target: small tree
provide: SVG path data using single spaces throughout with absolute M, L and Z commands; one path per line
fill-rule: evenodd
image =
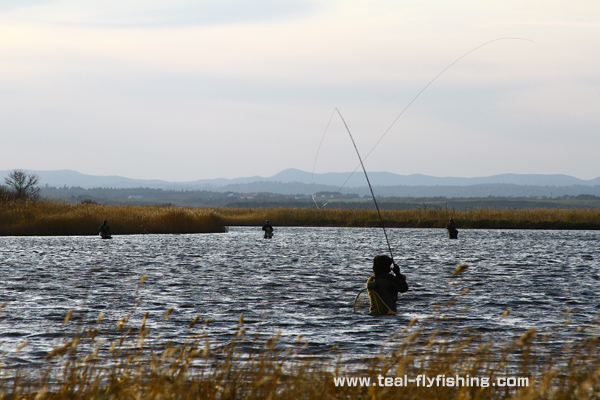
M 20 170 L 14 170 L 5 178 L 5 182 L 8 187 L 13 193 L 12 193 L 15 199 L 27 199 L 36 200 L 39 198 L 40 188 L 36 186 L 39 181 L 39 177 L 35 174 L 28 174 Z

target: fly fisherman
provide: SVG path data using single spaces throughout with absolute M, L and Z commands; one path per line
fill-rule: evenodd
M 388 314 L 397 314 L 397 308 L 396 304 L 398 297 L 398 292 L 403 293 L 408 291 L 408 287 L 405 276 L 400 273 L 399 266 L 393 262 L 392 258 L 386 255 L 376 255 L 373 260 L 373 275 L 367 280 L 367 286 L 370 302 L 369 315 Z M 394 275 L 390 274 L 390 267 L 394 264 L 392 268 Z
M 269 220 L 266 220 L 265 224 L 262 227 L 263 232 L 264 230 L 264 238 L 272 238 L 273 234 L 273 228 Z
M 456 225 L 453 219 L 451 218 L 448 225 L 446 227 L 447 231 L 448 229 L 449 238 L 452 239 L 457 239 L 458 231 L 456 227 Z
M 99 227 L 99 232 L 101 237 L 103 238 L 107 238 L 111 236 L 110 229 L 108 225 L 107 224 L 107 220 L 104 220 L 103 224 Z

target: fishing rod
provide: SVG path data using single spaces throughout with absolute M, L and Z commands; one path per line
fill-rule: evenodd
M 339 115 L 349 135 L 355 149 L 364 173 L 367 182 L 375 205 L 383 230 L 392 261 L 393 263 L 393 255 L 391 247 L 389 240 L 377 201 L 370 183 L 367 172 L 364 166 L 363 161 L 361 157 L 355 142 L 351 133 L 340 111 L 335 107 L 335 111 Z
M 449 64 L 435 76 L 422 88 L 402 110 L 367 154 L 365 160 L 369 156 L 411 105 L 420 97 L 422 93 L 450 68 L 461 60 L 477 50 L 494 42 L 508 40 L 514 40 L 525 41 L 535 43 L 534 41 L 526 38 L 516 37 L 503 37 L 490 40 L 473 48 L 466 52 Z M 340 117 L 351 139 L 359 159 L 360 163 L 350 174 L 338 191 L 339 193 L 359 167 L 362 167 L 366 179 L 382 226 L 388 247 L 392 260 L 393 256 L 390 244 L 382 217 L 362 159 L 349 129 L 340 111 L 336 107 L 329 120 L 326 128 L 321 140 L 313 165 L 313 171 L 311 181 L 311 186 L 313 182 L 315 168 L 320 149 L 331 122 L 336 112 Z M 325 207 L 328 203 L 324 203 L 321 207 L 317 204 L 314 193 L 312 197 L 317 208 Z

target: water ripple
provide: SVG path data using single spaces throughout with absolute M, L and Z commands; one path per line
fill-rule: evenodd
M 104 323 L 107 328 L 132 310 L 138 296 L 143 302 L 131 317 L 134 325 L 139 324 L 144 313 L 151 312 L 147 324 L 165 340 L 184 341 L 190 333 L 189 324 L 198 314 L 213 321 L 210 325 L 197 324 L 194 332 L 209 332 L 213 338 L 224 342 L 234 334 L 240 314 L 244 314 L 245 322 L 267 334 L 282 332 L 282 340 L 292 342 L 301 333 L 317 352 L 338 344 L 349 354 L 361 357 L 371 352 L 414 318 L 422 319 L 440 312 L 436 305 L 452 300 L 466 289 L 471 289 L 455 306 L 442 312 L 455 317 L 454 323 L 503 339 L 533 326 L 544 328 L 564 320 L 565 309 L 575 310 L 569 316 L 575 324 L 584 325 L 593 321 L 600 307 L 597 286 L 600 275 L 598 258 L 600 233 L 595 231 L 548 231 L 462 230 L 459 240 L 448 240 L 443 229 L 390 229 L 388 233 L 394 254 L 411 288 L 399 301 L 401 316 L 376 318 L 351 312 L 353 299 L 371 273 L 370 265 L 374 255 L 388 252 L 380 229 L 358 228 L 278 228 L 273 239 L 263 240 L 260 229 L 234 227 L 226 234 L 116 236 L 110 241 L 88 236 L 58 237 L 0 237 L 1 302 L 9 301 L 0 321 L 0 351 L 11 352 L 26 338 L 31 342 L 17 356 L 25 363 L 38 360 L 76 328 L 62 322 L 69 309 L 75 309 L 80 322 L 93 323 L 100 312 L 107 315 Z M 451 275 L 462 262 L 471 266 L 459 276 Z M 162 319 L 169 308 L 175 309 L 170 319 Z M 500 317 L 507 308 L 513 311 L 505 318 Z M 138 289 L 142 275 L 149 277 Z

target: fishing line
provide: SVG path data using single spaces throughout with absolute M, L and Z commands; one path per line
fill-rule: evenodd
M 403 109 L 367 154 L 365 157 L 365 161 L 383 139 L 401 117 L 407 110 L 420 96 L 427 88 L 449 69 L 465 57 L 481 48 L 497 41 L 510 40 L 517 40 L 535 43 L 534 41 L 526 38 L 516 37 L 504 37 L 491 40 L 479 45 L 460 56 L 442 70 L 421 89 Z M 352 176 L 362 164 L 362 159 L 360 164 L 354 169 L 338 190 L 339 193 Z M 334 111 L 321 140 L 319 147 L 320 148 L 331 122 L 331 119 L 335 113 Z M 314 176 L 314 168 L 318 155 L 318 151 L 313 166 L 313 178 Z M 315 200 L 313 194 L 313 200 L 319 209 L 319 207 Z M 328 204 L 326 202 L 322 207 Z M 312 178 L 311 179 L 311 185 L 312 183 Z
M 526 38 L 514 37 L 505 37 L 503 38 L 497 38 L 484 43 L 476 47 L 465 53 L 450 64 L 439 73 L 428 83 L 421 90 L 407 105 L 400 113 L 372 148 L 366 155 L 365 159 L 369 158 L 368 157 L 386 135 L 405 112 L 428 87 L 443 74 L 450 68 L 458 62 L 470 54 L 487 45 L 497 41 L 508 40 L 520 40 L 535 43 L 531 40 Z M 357 167 L 353 172 L 356 171 Z
M 369 180 L 368 175 L 357 147 L 349 129 L 344 119 L 339 110 L 335 107 L 335 111 L 339 115 L 351 139 L 355 149 L 364 173 L 368 185 L 371 192 L 374 203 L 381 223 L 390 254 L 393 263 L 393 255 L 390 244 L 382 217 L 371 185 Z
M 313 168 L 311 178 L 311 189 L 313 186 L 315 168 L 318 156 L 322 145 L 326 134 L 337 109 L 335 109 L 332 113 L 332 114 L 328 122 L 318 147 L 316 156 L 315 157 L 313 164 Z M 324 207 L 328 204 L 328 202 L 324 203 L 323 206 L 319 207 L 316 200 L 315 195 L 313 190 L 311 190 L 312 194 L 311 195 L 317 209 Z

